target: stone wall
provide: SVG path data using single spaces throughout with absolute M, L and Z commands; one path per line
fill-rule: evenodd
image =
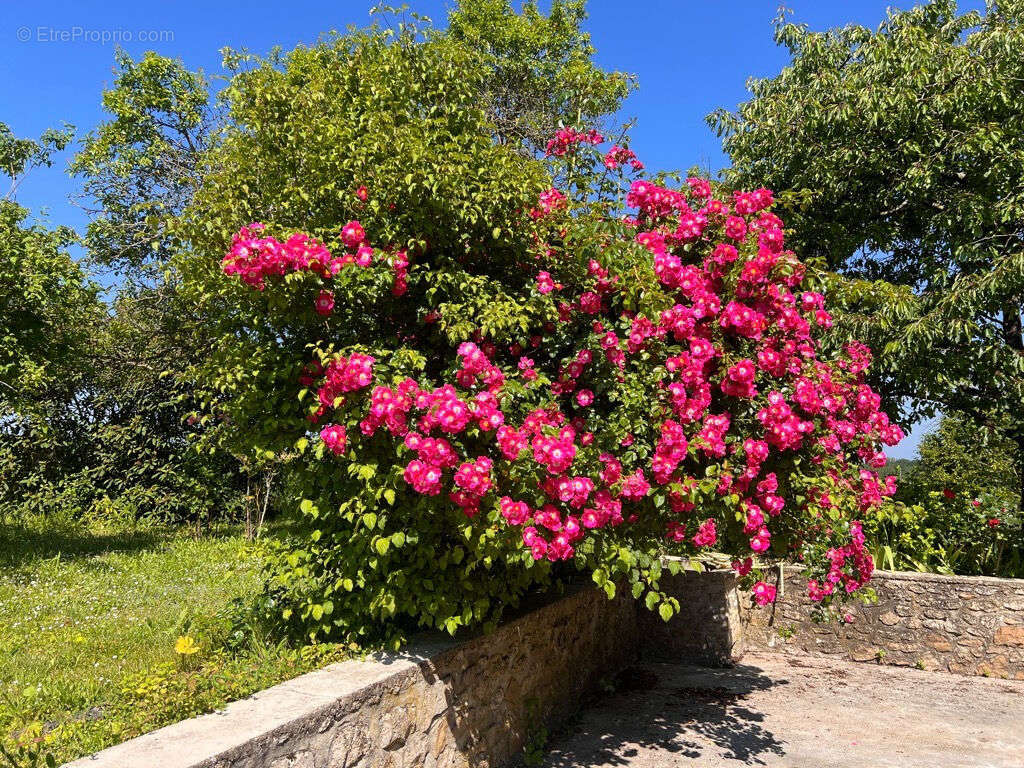
M 224 711 L 181 722 L 69 764 L 69 768 L 395 768 L 402 766 L 498 768 L 517 757 L 532 736 L 565 720 L 577 710 L 587 692 L 643 655 L 648 659 L 720 664 L 737 661 L 747 649 L 832 655 L 855 660 L 1024 679 L 1024 580 L 877 572 L 872 582 L 880 597 L 877 606 L 850 605 L 852 624 L 814 624 L 804 578 L 798 570 L 787 570 L 775 607 L 752 610 L 750 595 L 739 591 L 732 571 L 665 575 L 661 586 L 680 600 L 681 612 L 667 623 L 625 595 L 609 602 L 602 591 L 585 588 L 521 614 L 492 633 L 459 641 L 424 636 L 404 653 L 341 663 L 300 677 L 229 705 Z
M 806 580 L 797 569 L 787 569 L 781 596 L 774 608 L 751 610 L 749 600 L 741 601 L 742 643 L 746 649 L 769 649 L 841 656 L 848 659 L 948 671 L 960 674 L 1024 679 L 1024 580 L 876 571 L 871 583 L 878 595 L 878 604 L 867 606 L 852 602 L 847 609 L 854 621 L 837 625 L 815 623 L 809 618 L 812 605 L 806 595 Z
M 178 723 L 69 764 L 75 768 L 395 768 L 402 766 L 490 768 L 504 764 L 520 753 L 530 736 L 563 720 L 579 707 L 582 697 L 600 681 L 633 661 L 638 655 L 636 604 L 626 596 L 610 601 L 597 589 L 583 589 L 528 612 L 491 633 L 457 643 L 425 638 L 402 654 L 342 663 L 300 677 L 229 705 L 224 711 Z
M 736 576 L 730 569 L 698 573 L 689 570 L 676 575 L 665 574 L 661 580 L 661 588 L 679 600 L 681 610 L 666 623 L 657 613 L 638 605 L 638 621 L 644 658 L 657 661 L 676 661 L 681 660 L 715 666 L 728 665 L 738 660 L 743 651 L 742 603 L 750 598 L 738 591 Z

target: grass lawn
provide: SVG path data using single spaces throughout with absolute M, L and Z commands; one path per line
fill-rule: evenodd
M 81 529 L 49 530 L 43 526 L 5 525 L 0 526 L 0 744 L 10 752 L 22 744 L 51 752 L 58 762 L 80 756 L 162 725 L 222 706 L 230 701 L 343 656 L 344 650 L 330 645 L 296 650 L 279 643 L 253 642 L 243 651 L 229 654 L 220 647 L 230 625 L 225 613 L 233 599 L 254 596 L 260 589 L 261 546 L 248 543 L 237 530 L 224 530 L 196 539 L 191 532 L 169 529 L 109 532 Z M 180 636 L 194 640 L 177 645 Z

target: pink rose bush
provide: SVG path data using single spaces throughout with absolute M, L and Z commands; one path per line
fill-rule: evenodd
M 466 286 L 496 278 L 485 247 L 473 256 L 381 239 L 373 224 L 351 219 L 329 237 L 300 232 L 272 234 L 259 222 L 240 228 L 221 264 L 225 275 L 268 297 L 267 322 L 274 324 L 276 311 L 304 314 L 310 348 L 289 385 L 299 396 L 309 428 L 297 444 L 324 479 L 319 503 L 304 502 L 311 519 L 322 517 L 324 504 L 338 505 L 350 542 L 362 535 L 371 549 L 358 557 L 389 558 L 383 577 L 402 590 L 422 590 L 427 605 L 445 577 L 451 590 L 467 589 L 497 563 L 508 572 L 530 574 L 501 602 L 511 602 L 533 584 L 582 570 L 611 595 L 624 585 L 667 619 L 679 606 L 658 584 L 663 568 L 714 553 L 727 555 L 758 606 L 776 600 L 766 565 L 788 559 L 807 566 L 807 594 L 824 607 L 865 587 L 873 570 L 859 519 L 890 501 L 895 485 L 876 473 L 886 462 L 881 448 L 903 438 L 864 379 L 872 353 L 857 341 L 828 338 L 832 320 L 815 278 L 785 244 L 784 223 L 773 211 L 771 190 L 728 191 L 697 177 L 676 189 L 637 175 L 644 166 L 627 148 L 602 149 L 598 133 L 565 129 L 546 148 L 565 185 L 540 189 L 534 202 L 508 221 L 492 222 L 497 233 L 513 231 L 521 244 L 490 300 L 475 307 L 446 284 L 443 271 L 456 265 Z M 478 595 L 469 607 L 405 610 L 418 622 L 453 627 L 495 617 L 503 606 Z M 309 565 L 310 578 L 330 579 L 331 604 L 363 588 L 342 563 Z M 390 293 L 395 321 L 373 316 L 387 335 L 352 336 L 384 288 Z M 468 541 L 481 556 L 471 572 L 446 572 L 464 558 Z M 383 621 L 399 612 L 375 596 L 366 603 Z M 370 204 L 386 191 L 359 184 L 356 200 Z M 515 322 L 504 324 L 496 307 L 516 308 Z M 394 532 L 378 532 L 383 507 Z M 350 343 L 337 347 L 332 336 L 345 333 Z M 284 290 L 298 280 L 303 291 Z

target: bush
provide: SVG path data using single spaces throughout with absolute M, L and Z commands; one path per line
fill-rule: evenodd
M 490 125 L 475 96 L 482 76 L 475 59 L 449 40 L 419 40 L 407 30 L 394 42 L 371 30 L 249 67 L 225 91 L 234 120 L 188 219 L 194 250 L 179 260 L 187 292 L 216 319 L 219 336 L 211 359 L 194 373 L 207 394 L 205 419 L 230 424 L 221 437 L 262 457 L 295 453 L 306 533 L 280 552 L 269 582 L 289 625 L 311 636 L 397 638 L 415 625 L 443 628 L 492 623 L 530 589 L 585 571 L 611 595 L 624 586 L 667 619 L 679 605 L 659 588 L 664 553 L 690 557 L 717 549 L 732 554 L 759 604 L 775 598 L 761 567 L 768 560 L 793 557 L 809 565 L 809 593 L 824 606 L 865 584 L 873 567 L 857 520 L 895 491 L 872 470 L 886 463 L 877 442 L 901 439 L 863 378 L 871 353 L 854 341 L 829 355 L 815 339 L 832 321 L 804 266 L 786 249 L 768 190 L 714 197 L 710 183 L 693 177 L 681 191 L 635 178 L 642 166 L 625 146 L 597 150 L 603 139 L 591 131 L 563 129 L 551 140 L 544 165 L 492 140 Z M 255 221 L 228 238 L 218 225 Z
M 943 570 L 962 574 L 1016 576 L 1024 573 L 1024 557 L 1019 544 L 1020 479 L 1017 474 L 1019 459 L 1015 443 L 981 432 L 971 420 L 951 412 L 943 418 L 938 429 L 923 438 L 919 451 L 921 457 L 903 472 L 896 499 L 902 512 L 878 521 L 878 544 L 889 547 L 881 562 L 887 567 Z
M 979 429 L 971 418 L 952 412 L 942 418 L 938 429 L 924 436 L 919 447 L 919 459 L 903 474 L 897 498 L 908 502 L 926 503 L 932 492 L 948 491 L 971 500 L 986 498 L 991 509 L 1002 512 L 1001 517 L 1014 514 L 1019 507 L 1022 481 L 1017 470 L 1020 463 L 1019 451 L 1013 442 Z

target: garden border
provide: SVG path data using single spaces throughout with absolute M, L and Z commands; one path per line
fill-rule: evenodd
M 67 764 L 68 768 L 330 768 L 357 766 L 415 765 L 427 768 L 466 766 L 485 768 L 503 765 L 517 755 L 547 727 L 563 721 L 577 710 L 586 692 L 595 689 L 601 679 L 637 659 L 639 641 L 634 600 L 622 595 L 610 601 L 601 590 L 578 587 L 511 620 L 492 632 L 460 641 L 431 636 L 418 637 L 405 652 L 378 654 L 365 660 L 345 661 L 301 676 L 229 705 L 222 711 L 179 722 Z
M 642 657 L 717 665 L 735 662 L 748 650 L 824 655 L 969 674 L 1024 679 L 1024 580 L 876 571 L 872 584 L 880 596 L 877 605 L 851 606 L 852 624 L 813 623 L 803 575 L 798 568 L 785 569 L 776 607 L 754 611 L 731 571 L 686 572 L 663 576 L 662 587 L 680 600 L 680 612 L 667 623 L 624 594 L 609 601 L 602 590 L 580 586 L 526 609 L 490 634 L 479 634 L 458 641 L 436 635 L 419 636 L 406 651 L 339 663 L 299 677 L 228 705 L 223 711 L 183 721 L 67 764 L 68 768 L 344 768 L 413 765 L 429 768 L 498 768 L 538 743 L 546 729 L 566 721 L 602 681 Z

